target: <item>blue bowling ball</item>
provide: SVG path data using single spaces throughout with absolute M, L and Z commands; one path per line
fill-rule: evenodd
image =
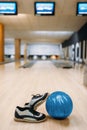
M 73 109 L 73 104 L 72 100 L 70 96 L 64 92 L 60 91 L 55 91 L 57 92 L 54 92 L 48 96 L 47 100 L 46 101 L 46 109 L 49 115 L 53 118 L 60 119 L 64 119 L 68 117 L 71 113 Z

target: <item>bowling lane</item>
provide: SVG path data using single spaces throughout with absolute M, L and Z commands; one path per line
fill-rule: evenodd
M 23 130 L 21 129 L 28 130 L 41 130 L 45 129 L 50 130 L 56 129 L 61 130 L 81 130 L 86 129 L 87 123 L 87 119 L 86 121 L 87 115 L 87 91 L 86 87 L 83 86 L 83 68 L 74 68 L 68 69 L 58 68 L 50 61 L 39 61 L 35 63 L 32 67 L 24 69 L 23 68 L 19 68 L 19 66 L 24 64 L 22 60 L 22 64 L 21 62 L 11 63 L 3 65 L 0 65 L 0 118 L 1 116 L 0 125 L 0 130 Z M 47 117 L 47 121 L 40 123 L 36 124 L 32 123 L 15 122 L 13 118 L 14 118 L 14 112 L 16 105 L 23 106 L 25 102 L 29 101 L 31 99 L 31 95 L 39 93 L 42 94 L 46 92 L 50 93 L 57 90 L 57 91 L 60 90 L 65 92 L 68 93 L 71 97 L 73 101 L 74 106 L 73 111 L 70 117 L 64 120 L 56 120 L 49 117 L 46 111 L 44 102 L 38 109 L 38 111 L 39 111 L 46 114 L 48 118 Z

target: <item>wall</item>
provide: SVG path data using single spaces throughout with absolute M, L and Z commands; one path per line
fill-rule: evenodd
M 62 47 L 64 48 L 73 44 L 77 44 L 75 43 L 80 42 L 84 40 L 87 40 L 87 21 L 82 28 L 81 26 L 81 30 L 80 28 L 77 32 L 73 33 L 71 37 L 67 40 L 62 43 Z
M 30 44 L 32 45 L 28 45 L 28 53 L 27 51 L 28 55 L 62 55 L 62 47 L 59 43 L 59 45 L 55 44 Z
M 61 55 L 61 58 L 63 56 L 62 45 L 60 44 L 27 44 L 27 56 L 30 55 Z M 14 44 L 8 43 L 9 44 L 5 44 L 5 55 L 15 55 L 15 48 Z M 26 44 L 21 44 L 21 52 L 20 50 L 21 55 L 24 55 L 25 45 Z
M 63 50 L 65 55 L 64 57 L 67 59 L 68 59 L 78 62 L 85 62 L 85 61 L 87 58 L 87 23 L 85 23 L 85 24 L 81 29 L 76 32 L 67 40 L 62 43 Z

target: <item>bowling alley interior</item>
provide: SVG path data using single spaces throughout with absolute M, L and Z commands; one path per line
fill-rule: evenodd
M 43 129 L 50 130 L 87 130 L 87 66 L 87 0 L 0 0 L 0 130 L 45 130 Z

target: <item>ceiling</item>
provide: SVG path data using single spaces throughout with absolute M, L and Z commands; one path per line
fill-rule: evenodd
M 11 43 L 15 40 L 12 39 L 21 39 L 22 41 L 23 42 L 31 44 L 34 43 L 55 43 L 59 44 L 68 39 L 72 34 L 74 32 L 78 31 L 87 21 L 87 16 L 82 17 L 80 16 L 76 16 L 76 3 L 79 1 L 85 1 L 83 0 L 48 0 L 49 1 L 55 1 L 56 4 L 55 9 L 55 15 L 53 16 L 35 16 L 34 13 L 34 3 L 36 0 L 16 0 L 18 4 L 18 15 L 14 16 L 6 16 L 4 15 L 0 16 L 0 23 L 3 23 L 5 28 L 5 42 L 7 43 Z M 41 0 L 44 1 L 46 1 L 47 0 Z M 13 0 L 12 0 L 10 1 L 15 1 Z M 36 1 L 42 1 L 38 0 Z M 7 0 L 9 1 L 11 0 Z

